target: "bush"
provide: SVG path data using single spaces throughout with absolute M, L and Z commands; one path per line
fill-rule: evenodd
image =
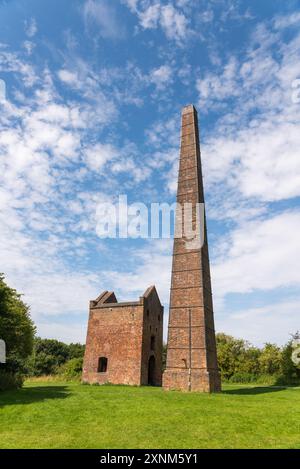
M 249 373 L 235 373 L 227 382 L 234 383 L 252 384 L 252 383 L 272 386 L 275 385 L 283 385 L 288 383 L 282 381 L 282 377 L 278 375 L 262 374 L 257 375 Z
M 0 371 L 0 391 L 3 391 L 15 389 L 22 387 L 23 382 L 23 378 L 22 375 L 10 372 L 5 372 L 1 370 Z
M 279 375 L 273 374 L 274 375 L 266 374 L 262 374 L 258 376 L 257 379 L 256 383 L 259 384 L 267 385 L 272 386 L 276 384 L 277 384 L 277 380 L 279 379 Z
M 80 379 L 81 377 L 83 361 L 83 358 L 71 358 L 73 359 L 67 361 L 65 364 L 61 365 L 59 369 L 58 368 L 58 373 L 62 376 L 67 379 Z
M 278 385 L 279 386 L 283 386 L 287 385 L 292 386 L 299 386 L 300 384 L 300 379 L 296 377 L 290 377 L 282 375 L 280 376 L 278 376 L 274 384 Z
M 249 373 L 247 373 L 237 372 L 230 377 L 229 382 L 236 383 L 249 383 L 256 382 L 258 377 L 256 375 Z

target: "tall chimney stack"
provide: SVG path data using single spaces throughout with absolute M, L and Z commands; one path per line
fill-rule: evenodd
M 221 384 L 217 361 L 212 295 L 207 237 L 207 232 L 204 209 L 204 216 L 202 222 L 203 244 L 197 246 L 187 243 L 184 236 L 174 238 L 169 320 L 166 370 L 163 376 L 163 388 L 168 389 L 176 389 L 188 391 L 217 392 L 221 390 Z M 197 111 L 192 104 L 182 108 L 180 160 L 178 179 L 177 203 L 184 207 L 185 202 L 191 204 L 193 216 L 193 226 L 200 223 L 196 216 L 197 203 L 204 203 L 204 195 L 200 151 Z M 181 220 L 181 216 L 176 212 L 176 229 Z M 201 232 L 200 226 L 195 227 Z M 185 214 L 183 209 L 183 219 Z

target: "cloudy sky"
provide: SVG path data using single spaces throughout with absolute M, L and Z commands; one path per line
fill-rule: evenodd
M 0 0 L 0 129 L 0 271 L 4 272 L 8 283 L 24 294 L 41 336 L 69 341 L 85 341 L 88 302 L 105 289 L 114 290 L 119 300 L 137 299 L 149 285 L 155 284 L 165 307 L 167 321 L 172 243 L 169 239 L 100 239 L 96 232 L 96 211 L 98 203 L 114 200 L 120 194 L 127 194 L 129 203 L 175 202 L 179 139 L 180 111 L 185 104 L 194 103 L 199 112 L 202 156 L 208 223 L 216 329 L 261 344 L 269 340 L 282 345 L 300 326 L 300 38 L 300 10 L 298 1 L 179 0 Z

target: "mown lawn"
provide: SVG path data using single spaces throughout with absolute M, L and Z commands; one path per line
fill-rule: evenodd
M 226 385 L 222 394 L 211 395 L 191 393 L 165 392 L 159 388 L 115 386 L 91 386 L 74 383 L 44 382 L 30 382 L 20 391 L 0 393 L 0 448 L 7 448 L 256 448 L 300 448 L 300 388 L 255 387 L 242 385 Z

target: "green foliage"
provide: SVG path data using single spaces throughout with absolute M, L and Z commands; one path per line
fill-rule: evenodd
M 293 340 L 291 340 L 283 347 L 282 354 L 282 362 L 281 366 L 282 370 L 282 381 L 296 383 L 300 380 L 300 365 L 295 364 L 292 359 L 292 355 L 296 347 L 293 345 L 293 341 L 297 336 L 298 332 L 293 338 Z
M 75 358 L 83 358 L 85 349 L 85 346 L 79 343 L 72 343 L 68 345 L 68 358 L 69 360 Z
M 283 385 L 300 383 L 300 365 L 295 365 L 292 359 L 292 354 L 295 348 L 295 339 L 299 340 L 298 332 L 293 336 L 293 340 L 289 341 L 282 349 L 276 345 L 268 343 L 261 349 L 251 346 L 247 341 L 230 336 L 223 333 L 216 334 L 218 360 L 219 366 L 223 380 L 227 380 L 231 382 L 250 383 L 254 382 L 259 383 Z
M 283 383 L 279 383 L 279 380 L 281 375 L 277 375 L 261 374 L 257 376 L 256 379 L 255 383 L 257 384 L 270 385 L 270 386 L 277 385 L 283 385 Z
M 23 378 L 21 374 L 17 373 L 7 372 L 3 370 L 0 370 L 0 391 L 4 391 L 14 389 L 16 389 L 22 386 L 23 382 Z
M 252 383 L 257 381 L 257 375 L 249 373 L 241 372 L 237 372 L 230 377 L 229 381 L 233 383 Z
M 260 350 L 250 345 L 247 341 L 240 339 L 236 339 L 229 335 L 222 333 L 216 334 L 218 361 L 222 378 L 229 379 L 234 375 L 239 374 L 237 373 L 251 374 L 255 375 L 259 373 L 259 369 L 258 358 L 260 354 Z
M 0 338 L 5 341 L 6 347 L 6 363 L 1 365 L 0 369 L 1 375 L 1 388 L 15 387 L 22 384 L 22 380 L 20 376 L 24 371 L 24 367 L 26 359 L 32 351 L 35 329 L 34 324 L 30 316 L 29 308 L 21 299 L 21 295 L 7 285 L 3 274 L 0 274 Z
M 260 371 L 261 373 L 271 375 L 278 374 L 281 372 L 282 362 L 282 352 L 280 348 L 274 344 L 266 343 L 260 354 L 259 359 L 258 357 Z
M 60 367 L 58 370 L 58 374 L 62 375 L 64 378 L 69 379 L 80 379 L 81 377 L 83 361 L 82 357 L 78 358 L 72 358 L 62 365 Z
M 30 357 L 27 363 L 27 375 L 38 376 L 49 375 L 55 373 L 58 366 L 57 360 L 55 356 L 49 355 L 42 351 L 38 353 L 33 352 L 35 353 Z
M 59 372 L 60 368 L 70 360 L 82 360 L 84 353 L 84 345 L 78 344 L 71 344 L 69 345 L 54 339 L 46 339 L 36 338 L 34 342 L 34 348 L 32 356 L 27 360 L 27 374 L 30 376 L 41 376 L 54 374 Z

